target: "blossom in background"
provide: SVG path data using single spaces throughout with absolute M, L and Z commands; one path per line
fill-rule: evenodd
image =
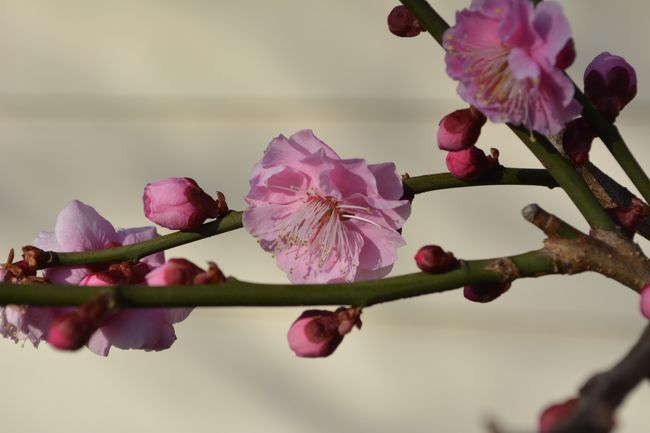
M 383 277 L 389 273 L 397 257 L 396 249 L 405 243 L 399 231 L 410 213 L 410 201 L 401 199 L 403 192 L 402 182 L 393 163 L 369 164 L 364 159 L 342 159 L 309 130 L 303 130 L 287 138 L 281 135 L 271 141 L 261 161 L 254 167 L 250 182 L 250 190 L 245 199 L 249 206 L 243 213 L 243 224 L 246 230 L 258 239 L 263 249 L 274 254 L 278 265 L 293 283 L 321 283 L 350 281 Z
M 580 113 L 580 106 L 574 99 L 574 86 L 562 71 L 574 61 L 575 53 L 568 22 L 559 4 L 552 1 L 545 1 L 534 7 L 529 0 L 474 0 L 469 8 L 456 13 L 456 25 L 445 31 L 443 45 L 447 52 L 445 59 L 448 74 L 459 82 L 458 93 L 464 100 L 477 108 L 493 122 L 507 122 L 519 124 L 546 135 L 558 133 L 565 124 Z
M 640 303 L 642 313 L 646 318 L 650 319 L 650 284 L 646 284 L 648 285 L 645 285 L 641 292 L 641 305 Z
M 60 252 L 87 251 L 107 248 L 144 241 L 158 236 L 154 227 L 143 227 L 117 230 L 93 208 L 75 200 L 69 203 L 58 215 L 54 232 L 40 232 L 32 245 L 45 250 Z M 175 308 L 173 309 L 130 309 L 120 311 L 110 316 L 92 335 L 87 346 L 95 353 L 106 356 L 112 346 L 125 349 L 162 350 L 170 347 L 176 338 L 172 324 L 185 320 L 192 308 Z M 18 340 L 28 339 L 36 346 L 41 340 L 46 338 L 53 320 L 69 313 L 75 309 L 64 308 L 8 306 L 2 310 L 0 318 L 0 328 L 5 336 Z M 106 264 L 89 267 L 69 267 L 49 268 L 44 271 L 44 275 L 52 282 L 62 284 L 109 285 L 116 282 L 129 283 L 128 279 L 120 280 L 119 265 Z M 133 275 L 156 268 L 164 263 L 164 253 L 157 253 L 144 258 L 138 265 L 133 266 L 138 272 Z

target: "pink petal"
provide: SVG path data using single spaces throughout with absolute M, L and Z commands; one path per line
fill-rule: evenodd
M 535 43 L 536 37 L 531 24 L 531 16 L 533 12 L 533 5 L 527 0 L 518 0 L 512 2 L 510 8 L 504 16 L 499 29 L 499 35 L 503 43 L 508 46 L 514 48 L 529 48 Z
M 67 205 L 59 214 L 57 220 L 54 233 L 62 251 L 72 252 L 79 251 L 87 251 L 105 248 L 108 243 L 117 241 L 117 236 L 114 227 L 93 208 L 75 199 Z
M 45 251 L 55 251 L 60 252 L 61 248 L 55 236 L 54 232 L 42 231 L 38 233 L 36 238 L 32 241 L 32 245 Z
M 48 268 L 43 271 L 44 276 L 53 283 L 58 284 L 78 284 L 86 276 L 91 272 L 85 267 L 55 267 L 53 268 Z
M 156 228 L 152 226 L 146 226 L 144 227 L 140 227 L 124 229 L 119 229 L 117 232 L 117 242 L 123 245 L 128 245 L 156 238 L 160 236 L 157 232 Z M 159 252 L 141 259 L 144 262 L 154 268 L 162 265 L 165 261 L 164 252 Z
M 537 5 L 534 12 L 533 19 L 533 26 L 538 36 L 542 39 L 543 43 L 537 45 L 535 49 L 536 56 L 542 56 L 547 60 L 550 65 L 554 65 L 558 55 L 571 37 L 571 32 L 568 20 L 565 16 L 561 4 L 551 1 L 545 1 Z
M 508 64 L 512 72 L 515 79 L 520 80 L 529 79 L 538 80 L 540 73 L 540 68 L 536 61 L 528 55 L 527 51 L 520 49 L 513 49 L 510 53 L 508 59 Z
M 369 164 L 368 167 L 370 171 L 374 174 L 379 195 L 386 200 L 397 200 L 401 199 L 404 193 L 403 185 L 401 177 L 397 173 L 396 167 L 394 163 L 382 163 L 380 164 Z
M 298 145 L 308 154 L 314 153 L 320 151 L 324 151 L 329 158 L 340 159 L 340 157 L 330 147 L 315 136 L 311 130 L 307 129 L 296 132 L 290 137 L 290 141 Z
M 169 348 L 177 338 L 165 309 L 130 309 L 120 311 L 103 326 L 94 333 L 89 342 L 89 348 L 94 352 L 100 355 L 106 356 L 112 346 L 124 349 L 141 349 L 147 351 L 159 351 Z

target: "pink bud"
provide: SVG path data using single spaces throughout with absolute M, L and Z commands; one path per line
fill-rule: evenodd
M 470 181 L 475 180 L 498 166 L 498 152 L 494 148 L 491 157 L 486 156 L 484 152 L 480 149 L 475 147 L 471 147 L 467 149 L 454 152 L 449 152 L 446 158 L 446 165 L 452 175 L 457 178 L 463 181 Z
M 419 22 L 412 14 L 408 8 L 402 5 L 394 7 L 388 15 L 387 21 L 390 32 L 397 36 L 404 37 L 414 37 L 424 31 Z
M 167 178 L 145 185 L 143 199 L 145 216 L 155 223 L 167 228 L 177 230 L 196 230 L 208 218 L 216 218 L 219 214 L 219 208 L 216 201 L 203 191 L 193 179 L 187 178 Z
M 650 319 L 650 284 L 646 284 L 648 285 L 645 285 L 641 292 L 641 311 L 644 316 L 648 319 Z
M 168 261 L 147 274 L 145 278 L 148 285 L 153 286 L 182 285 L 193 284 L 195 277 L 204 271 L 193 263 L 185 259 L 178 258 L 168 259 Z
M 589 152 L 595 135 L 588 123 L 584 118 L 580 117 L 568 123 L 562 135 L 562 145 L 565 153 L 572 164 L 576 167 L 584 165 L 589 159 Z
M 442 248 L 436 245 L 427 245 L 420 248 L 416 254 L 415 259 L 417 265 L 422 271 L 430 273 L 439 273 L 447 271 L 454 267 L 458 262 L 452 253 L 445 252 Z
M 510 281 L 505 283 L 496 283 L 484 284 L 468 285 L 464 287 L 463 294 L 465 298 L 473 302 L 484 303 L 493 301 L 507 291 L 511 286 Z
M 555 67 L 564 70 L 571 66 L 575 60 L 576 54 L 574 42 L 573 38 L 570 38 L 565 45 L 556 57 Z
M 539 430 L 540 433 L 549 433 L 570 416 L 576 407 L 578 402 L 577 398 L 572 398 L 565 402 L 553 405 L 544 410 L 540 417 Z
M 637 77 L 634 68 L 622 57 L 603 52 L 596 57 L 586 68 L 584 76 L 584 86 L 585 94 L 608 121 L 613 122 L 624 107 L 633 99 L 637 92 Z
M 450 151 L 458 151 L 470 148 L 477 142 L 482 128 L 486 121 L 486 117 L 476 109 L 471 107 L 467 109 L 457 110 L 447 115 L 441 119 L 437 133 L 437 141 L 440 149 Z
M 55 318 L 52 322 L 49 329 L 47 337 L 48 343 L 57 348 L 63 350 L 78 350 L 86 344 L 94 330 L 89 327 L 88 322 L 75 311 Z
M 323 310 L 308 310 L 302 313 L 298 319 L 291 325 L 287 336 L 290 347 L 298 357 L 325 357 L 334 352 L 343 339 L 343 336 L 350 332 L 353 327 L 361 328 L 361 322 L 359 317 L 361 312 L 361 308 L 345 308 L 341 307 L 334 312 Z

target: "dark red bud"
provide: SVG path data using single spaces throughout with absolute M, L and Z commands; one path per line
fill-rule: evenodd
M 511 286 L 510 281 L 505 283 L 498 283 L 484 284 L 468 285 L 464 287 L 463 295 L 467 299 L 473 302 L 484 303 L 493 301 L 507 291 Z
M 571 66 L 575 60 L 576 54 L 574 41 L 571 37 L 556 57 L 556 61 L 555 66 L 560 69 L 564 70 Z
M 575 167 L 581 166 L 588 162 L 591 145 L 595 135 L 588 123 L 584 118 L 580 117 L 568 123 L 562 135 L 562 143 L 563 149 L 569 160 Z
M 440 247 L 436 245 L 427 245 L 420 248 L 415 256 L 416 265 L 424 272 L 433 273 L 439 273 L 447 271 L 455 267 L 458 261 L 452 253 L 446 252 Z
M 390 32 L 397 36 L 404 37 L 414 37 L 424 31 L 419 22 L 412 14 L 406 6 L 400 5 L 394 7 L 388 15 L 387 21 Z
M 540 416 L 539 429 L 539 433 L 549 433 L 555 429 L 555 428 L 569 417 L 577 406 L 578 402 L 577 398 L 572 398 L 563 403 L 555 404 L 545 409 Z

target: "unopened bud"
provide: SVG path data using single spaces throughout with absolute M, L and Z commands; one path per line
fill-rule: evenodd
M 196 276 L 205 271 L 186 259 L 178 258 L 169 259 L 169 260 L 146 275 L 146 281 L 148 285 L 153 286 L 184 285 L 193 283 Z
M 398 5 L 392 9 L 388 16 L 387 21 L 390 32 L 397 36 L 404 37 L 413 37 L 418 35 L 424 30 L 417 19 L 413 15 L 407 7 L 403 5 Z
M 125 284 L 127 281 L 123 273 L 114 269 L 112 270 L 92 273 L 85 276 L 79 283 L 80 286 L 113 286 L 123 284 Z
M 628 237 L 632 238 L 636 232 L 639 226 L 650 213 L 650 208 L 642 201 L 635 197 L 632 201 L 629 207 L 622 206 L 606 209 L 608 213 L 622 229 Z
M 220 216 L 220 209 L 227 209 L 223 195 L 221 194 L 221 204 L 219 204 L 200 188 L 194 180 L 189 178 L 167 178 L 145 185 L 143 200 L 145 216 L 155 223 L 167 228 L 177 230 L 197 230 L 207 218 L 215 218 Z
M 556 57 L 555 67 L 562 70 L 566 69 L 572 65 L 575 60 L 576 56 L 575 46 L 573 38 L 570 38 L 559 52 Z
M 478 140 L 481 130 L 487 119 L 483 114 L 471 106 L 470 108 L 457 110 L 443 117 L 439 123 L 439 127 L 437 133 L 437 141 L 440 149 L 450 151 L 457 151 L 467 149 L 474 145 Z
M 498 151 L 492 149 L 491 156 L 487 157 L 481 149 L 475 147 L 471 147 L 467 149 L 454 152 L 449 152 L 446 158 L 446 164 L 449 171 L 453 176 L 463 181 L 470 181 L 475 180 L 493 170 L 499 165 L 498 160 Z
M 494 283 L 470 285 L 464 286 L 463 294 L 465 298 L 473 302 L 484 303 L 493 301 L 507 291 L 511 286 L 510 281 L 505 283 Z
M 578 401 L 575 397 L 562 403 L 552 405 L 544 410 L 540 416 L 539 425 L 539 433 L 549 433 L 570 416 L 573 412 L 577 405 Z
M 101 326 L 111 309 L 114 308 L 114 303 L 109 296 L 100 296 L 87 303 L 82 305 L 74 311 L 62 315 L 55 318 L 51 323 L 48 331 L 47 338 L 48 343 L 59 349 L 72 351 L 77 350 L 84 346 L 88 341 L 93 333 Z
M 343 339 L 343 337 L 355 327 L 360 328 L 361 324 L 360 316 L 361 308 L 339 308 L 334 312 L 323 310 L 306 310 L 291 326 L 287 336 L 290 347 L 298 357 L 325 357 L 334 352 Z
M 634 68 L 622 57 L 605 52 L 596 57 L 586 68 L 584 76 L 584 92 L 594 105 L 608 121 L 613 122 L 621 111 L 635 96 L 637 92 L 637 77 Z
M 562 143 L 563 149 L 569 160 L 573 166 L 578 167 L 584 165 L 589 159 L 589 152 L 595 135 L 588 123 L 584 118 L 580 117 L 568 123 L 562 135 Z
M 419 249 L 415 256 L 415 260 L 417 265 L 422 271 L 430 273 L 439 273 L 447 271 L 451 269 L 456 265 L 458 261 L 452 253 L 446 252 L 440 247 L 436 245 L 426 245 Z
M 227 279 L 215 262 L 208 262 L 208 271 L 197 274 L 194 279 L 193 284 L 199 285 L 206 284 L 224 283 Z

